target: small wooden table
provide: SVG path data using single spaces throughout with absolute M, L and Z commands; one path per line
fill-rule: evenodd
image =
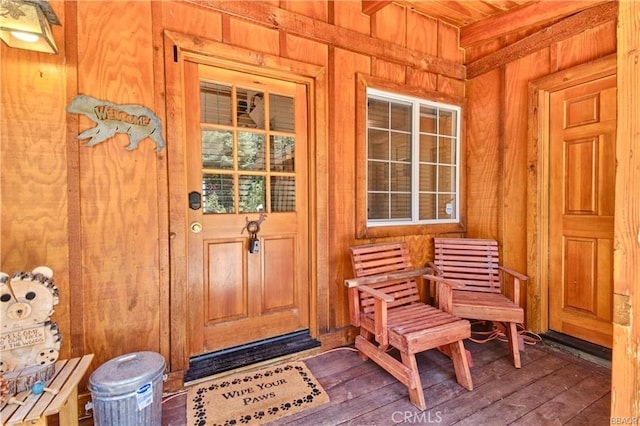
M 60 425 L 78 425 L 78 384 L 85 374 L 93 358 L 93 353 L 81 357 L 57 361 L 55 365 L 55 374 L 47 384 L 48 388 L 59 391 L 56 394 L 46 391 L 37 396 L 28 391 L 21 392 L 14 396 L 18 401 L 23 401 L 24 405 L 2 403 L 0 410 L 0 425 L 47 425 L 47 417 L 59 412 Z

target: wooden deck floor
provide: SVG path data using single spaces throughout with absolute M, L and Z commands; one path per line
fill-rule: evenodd
M 456 383 L 452 365 L 449 359 L 434 350 L 417 355 L 428 409 L 422 413 L 409 402 L 406 388 L 371 361 L 363 362 L 353 350 L 346 348 L 326 352 L 304 361 L 330 396 L 331 403 L 278 420 L 277 425 L 354 425 L 426 424 L 483 426 L 488 425 L 609 425 L 611 371 L 607 367 L 542 343 L 526 347 L 522 355 L 522 369 L 515 369 L 510 362 L 506 343 L 495 340 L 482 344 L 465 342 L 466 347 L 472 352 L 474 363 L 472 370 L 474 390 L 469 392 Z M 163 425 L 182 426 L 186 424 L 186 395 L 176 395 L 163 403 Z

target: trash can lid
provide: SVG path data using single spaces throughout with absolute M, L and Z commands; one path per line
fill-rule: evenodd
M 134 391 L 142 385 L 151 381 L 157 377 L 161 376 L 165 368 L 165 361 L 161 354 L 154 352 L 146 351 L 123 355 L 112 359 L 103 364 L 91 374 L 88 387 L 91 392 L 103 393 L 109 395 L 119 395 Z

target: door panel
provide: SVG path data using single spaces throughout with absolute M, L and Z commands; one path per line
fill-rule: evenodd
M 616 92 L 615 75 L 551 93 L 550 102 L 550 247 L 549 325 L 551 329 L 610 348 L 612 343 L 613 243 L 614 190 L 615 178 Z
M 189 336 L 190 357 L 308 328 L 308 244 L 307 109 L 306 86 L 299 84 L 185 61 L 187 173 L 188 193 L 197 192 L 202 194 L 201 208 L 189 209 L 189 262 L 188 292 L 190 301 Z M 255 238 L 259 248 L 251 253 L 250 246 Z

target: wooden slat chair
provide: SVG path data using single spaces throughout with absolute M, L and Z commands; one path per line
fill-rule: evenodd
M 439 277 L 459 282 L 459 286 L 454 286 L 452 303 L 454 315 L 468 319 L 483 320 L 504 323 L 513 363 L 516 368 L 521 368 L 520 347 L 518 340 L 517 323 L 524 323 L 524 311 L 517 303 L 520 298 L 520 283 L 528 280 L 527 276 L 499 265 L 499 255 L 498 244 L 495 240 L 460 238 L 434 238 L 434 261 L 429 263 Z M 510 283 L 512 300 L 504 294 L 504 289 Z
M 348 288 L 351 324 L 360 328 L 360 335 L 356 337 L 355 344 L 363 360 L 370 358 L 406 386 L 412 403 L 422 410 L 427 409 L 415 356 L 416 353 L 443 346 L 447 347 L 453 362 L 458 384 L 469 390 L 474 389 L 463 342 L 471 334 L 469 322 L 451 315 L 451 288 L 444 280 L 429 274 L 433 272 L 430 268 L 414 269 L 411 264 L 408 249 L 405 242 L 395 242 L 359 246 L 350 248 L 352 264 L 356 278 L 345 280 L 345 284 Z M 416 281 L 422 278 L 434 283 L 434 288 L 439 294 L 440 308 L 421 303 Z M 400 351 L 402 363 L 388 353 L 391 345 Z

